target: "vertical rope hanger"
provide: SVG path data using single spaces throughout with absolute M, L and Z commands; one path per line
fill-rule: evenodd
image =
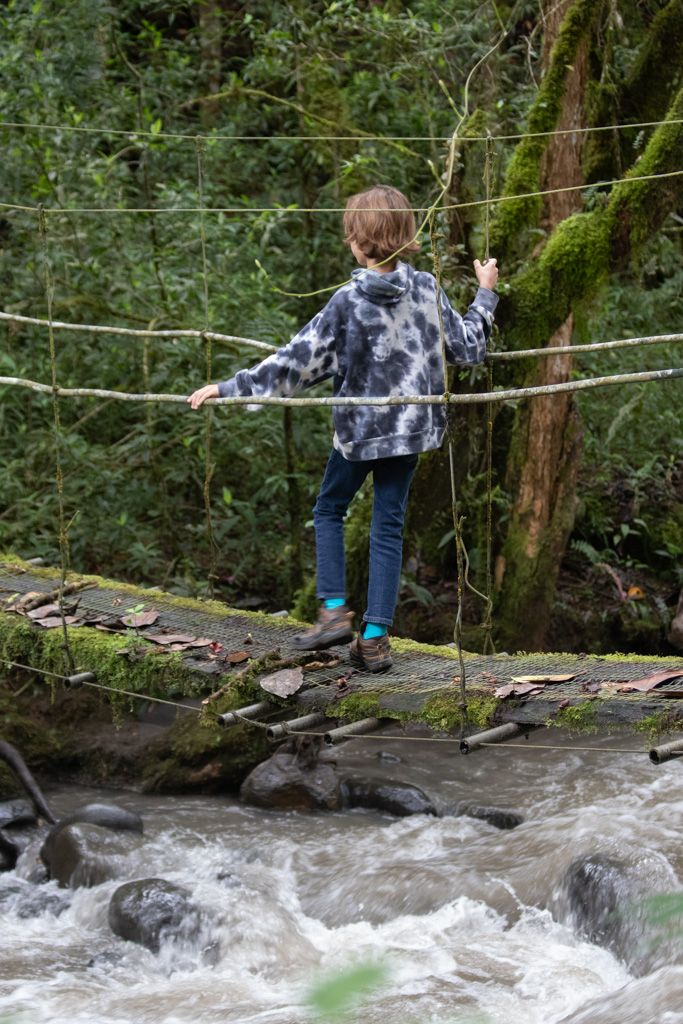
M 492 595 L 492 449 L 493 403 L 489 401 L 486 407 L 486 492 L 487 496 L 486 509 L 487 530 L 486 535 L 486 609 L 484 619 L 481 625 L 485 632 L 483 654 L 496 653 L 492 633 L 492 612 L 493 608 Z M 484 174 L 484 181 L 486 193 L 485 220 L 485 264 L 490 259 L 490 203 L 492 168 L 495 157 L 492 137 L 487 129 L 486 152 Z M 493 363 L 487 359 L 487 389 L 490 395 L 493 391 Z
M 212 347 L 211 340 L 207 335 L 210 326 L 209 317 L 208 267 L 206 253 L 206 240 L 204 216 L 203 185 L 203 171 L 204 141 L 201 136 L 196 136 L 197 156 L 198 190 L 204 295 L 204 315 L 205 325 L 201 336 L 205 346 L 207 384 L 212 383 Z M 210 486 L 215 467 L 211 462 L 211 408 L 206 406 L 205 477 L 203 490 L 206 516 L 207 531 L 210 548 L 210 562 L 208 578 L 208 596 L 213 597 L 219 555 L 219 551 L 214 532 L 211 515 Z
M 436 281 L 436 296 L 441 344 L 444 379 L 444 398 L 448 444 L 451 491 L 451 505 L 454 531 L 456 543 L 457 581 L 457 612 L 454 627 L 454 639 L 456 644 L 460 671 L 460 690 L 461 738 L 465 736 L 467 716 L 466 677 L 461 639 L 462 631 L 462 613 L 464 570 L 463 545 L 461 529 L 462 519 L 459 513 L 455 481 L 453 444 L 448 385 L 448 369 L 441 297 L 441 268 L 437 242 L 436 215 L 432 210 L 429 221 L 431 251 Z
M 61 425 L 60 421 L 56 367 L 56 353 L 53 326 L 52 308 L 53 290 L 53 279 L 48 258 L 46 219 L 42 203 L 39 207 L 39 231 L 42 247 L 44 267 L 44 284 L 47 306 L 54 423 L 56 477 L 58 496 L 59 542 L 61 571 L 59 584 L 58 605 L 62 627 L 65 674 L 70 674 L 73 667 L 63 603 L 63 596 L 69 559 L 68 527 L 65 522 L 63 486 L 63 476 L 61 458 Z

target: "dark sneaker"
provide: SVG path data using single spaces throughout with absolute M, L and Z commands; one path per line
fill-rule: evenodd
M 311 629 L 293 638 L 292 643 L 293 647 L 298 650 L 323 650 L 338 644 L 345 644 L 353 638 L 352 622 L 354 613 L 344 604 L 333 609 L 327 609 L 323 603 L 320 609 L 317 622 Z
M 349 647 L 351 664 L 359 668 L 363 668 L 374 673 L 384 671 L 390 668 L 393 663 L 388 635 L 366 639 L 359 634 Z

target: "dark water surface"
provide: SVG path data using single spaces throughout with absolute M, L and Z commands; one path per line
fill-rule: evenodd
M 570 739 L 554 731 L 534 734 L 529 741 L 461 757 L 456 745 L 377 738 L 353 741 L 335 753 L 341 769 L 406 780 L 422 787 L 445 810 L 463 800 L 521 811 L 526 823 L 506 833 L 474 818 L 417 816 L 398 820 L 373 812 L 310 815 L 253 810 L 228 797 L 160 797 L 63 788 L 49 795 L 57 817 L 89 801 L 105 799 L 139 812 L 145 820 L 145 843 L 127 857 L 119 880 L 68 893 L 72 903 L 60 916 L 19 917 L 11 902 L 0 905 L 0 1014 L 19 1024 L 222 1024 L 254 1022 L 289 1024 L 313 1020 L 305 1001 L 312 982 L 357 963 L 384 961 L 390 970 L 390 985 L 348 1019 L 375 1024 L 453 1022 L 523 1024 L 683 1024 L 683 959 L 677 942 L 651 942 L 634 933 L 616 953 L 580 938 L 574 930 L 561 882 L 570 863 L 585 854 L 600 853 L 622 862 L 629 898 L 680 891 L 683 865 L 683 764 L 651 765 L 638 740 L 623 736 Z M 122 880 L 157 875 L 188 887 L 207 913 L 202 937 L 187 945 L 166 943 L 157 955 L 113 936 L 106 921 L 109 898 Z M 16 872 L 0 876 L 0 889 L 25 877 L 34 862 L 26 854 Z M 570 746 L 634 747 L 635 755 L 571 750 Z M 202 962 L 201 947 L 218 941 L 221 955 L 213 966 Z M 538 749 L 542 742 L 560 744 L 557 750 Z M 59 892 L 52 881 L 45 891 Z

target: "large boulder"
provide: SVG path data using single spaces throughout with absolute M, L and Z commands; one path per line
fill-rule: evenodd
M 52 856 L 53 848 L 58 836 L 62 830 L 75 823 L 90 824 L 114 831 L 122 831 L 142 834 L 143 830 L 143 822 L 141 817 L 135 813 L 114 805 L 94 803 L 86 805 L 61 819 L 58 823 L 51 828 L 40 851 L 40 855 L 43 861 L 49 866 Z
M 433 801 L 419 788 L 410 784 L 392 780 L 358 777 L 346 777 L 342 783 L 343 806 L 348 808 L 357 807 L 380 811 L 399 817 L 421 814 L 436 815 L 437 811 Z
M 311 768 L 301 765 L 295 754 L 279 753 L 257 766 L 245 779 L 240 790 L 240 799 L 247 804 L 268 809 L 295 810 L 337 810 L 341 808 L 341 792 L 336 770 L 330 765 L 319 763 Z
M 181 937 L 186 938 L 197 932 L 199 925 L 198 909 L 192 904 L 190 892 L 184 888 L 161 878 L 147 878 L 126 883 L 117 888 L 110 901 L 108 915 L 109 924 L 113 932 L 122 938 L 139 944 L 157 953 L 163 939 Z
M 0 829 L 0 873 L 13 870 L 16 864 L 21 851 L 19 846 L 4 833 Z
M 48 868 L 51 877 L 57 880 L 62 887 L 90 887 L 125 874 L 129 855 L 141 842 L 139 834 L 131 832 L 116 832 L 96 825 L 75 823 L 58 827 L 49 844 L 42 845 L 41 856 Z

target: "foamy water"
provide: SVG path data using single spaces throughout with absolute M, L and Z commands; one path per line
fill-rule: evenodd
M 197 1024 L 261 1022 L 291 1024 L 313 1020 L 306 998 L 312 983 L 358 963 L 384 962 L 389 983 L 348 1018 L 373 1024 L 453 1022 L 524 1024 L 683 1024 L 683 962 L 676 942 L 635 949 L 624 959 L 575 935 L 561 882 L 569 864 L 582 854 L 599 853 L 622 860 L 634 898 L 681 890 L 681 764 L 653 767 L 645 755 L 534 749 L 534 736 L 526 744 L 461 757 L 451 745 L 375 739 L 350 743 L 336 754 L 340 769 L 401 779 L 422 786 L 443 810 L 464 799 L 523 812 L 526 823 L 508 833 L 471 818 L 419 816 L 397 820 L 372 812 L 309 815 L 251 810 L 231 798 L 159 798 L 70 788 L 49 795 L 57 816 L 88 801 L 107 799 L 143 814 L 146 842 L 128 856 L 120 879 L 70 893 L 71 905 L 58 917 L 19 918 L 12 902 L 0 904 L 0 1013 L 18 1024 Z M 114 937 L 107 923 L 108 900 L 122 880 L 158 875 L 189 888 L 203 911 L 202 933 L 191 942 L 166 943 L 158 955 Z M 639 746 L 621 737 L 564 741 L 566 745 Z M 19 884 L 32 865 L 26 855 L 15 872 L 0 876 L 0 887 Z M 218 942 L 219 958 L 213 967 L 204 961 L 201 950 Z M 563 742 L 555 731 L 535 742 Z M 51 882 L 44 891 L 63 893 Z

